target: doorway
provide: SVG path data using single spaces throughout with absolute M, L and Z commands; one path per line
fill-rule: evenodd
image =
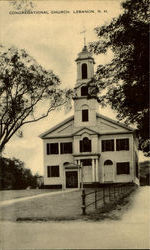
M 114 178 L 114 173 L 113 162 L 110 160 L 106 160 L 104 163 L 104 181 L 107 182 L 113 182 Z
M 76 171 L 66 171 L 66 188 L 78 188 L 78 172 Z

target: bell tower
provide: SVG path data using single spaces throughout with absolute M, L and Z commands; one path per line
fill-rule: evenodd
M 78 55 L 77 59 L 75 60 L 77 64 L 77 78 L 75 87 L 74 108 L 75 112 L 74 117 L 74 126 L 77 127 L 83 127 L 87 126 L 89 127 L 96 126 L 96 113 L 98 110 L 98 103 L 96 99 L 88 96 L 88 84 L 92 79 L 94 75 L 94 65 L 95 63 L 91 53 L 88 50 L 86 45 L 85 44 L 82 50 Z

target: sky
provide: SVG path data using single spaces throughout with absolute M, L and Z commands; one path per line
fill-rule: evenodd
M 82 50 L 84 42 L 82 31 L 86 28 L 86 44 L 97 39 L 94 29 L 96 26 L 100 26 L 109 23 L 113 18 L 118 16 L 122 11 L 120 3 L 120 0 L 71 0 L 59 0 L 55 1 L 51 0 L 31 1 L 34 6 L 31 10 L 47 12 L 44 14 L 12 14 L 16 9 L 11 5 L 9 1 L 0 1 L 0 21 L 1 25 L 0 42 L 4 45 L 11 46 L 15 46 L 20 49 L 24 49 L 46 69 L 52 69 L 62 82 L 62 86 L 72 88 L 75 86 L 76 78 L 76 65 L 75 60 L 78 53 Z M 43 151 L 42 140 L 38 137 L 42 133 L 73 114 L 73 108 L 67 115 L 64 110 L 51 112 L 47 118 L 36 123 L 28 124 L 23 127 L 23 138 L 20 138 L 15 135 L 7 144 L 4 153 L 3 157 L 15 157 L 25 162 L 25 167 L 30 168 L 34 174 L 35 173 L 43 174 Z M 105 55 L 94 56 L 96 62 L 95 69 L 98 64 L 104 64 L 109 62 L 112 57 L 111 50 Z M 108 107 L 99 110 L 100 113 L 114 119 L 116 118 L 116 113 Z M 139 160 L 141 161 L 146 160 L 140 151 Z M 85 11 L 90 13 L 79 13 L 79 10 Z M 60 11 L 69 12 L 68 14 L 60 13 Z M 39 105 L 39 109 L 43 107 Z

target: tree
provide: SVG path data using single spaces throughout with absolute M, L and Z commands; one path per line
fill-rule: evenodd
M 12 159 L 1 157 L 0 158 L 0 190 L 7 189 L 22 189 L 26 188 L 30 186 L 30 187 L 34 188 L 38 186 L 37 179 L 37 174 L 35 175 L 33 175 L 30 169 L 25 168 L 24 163 L 18 159 L 14 158 Z
M 91 92 L 95 85 L 97 88 L 99 93 L 97 98 L 102 105 L 110 104 L 112 108 L 118 112 L 118 119 L 124 119 L 126 123 L 136 124 L 139 135 L 140 148 L 147 156 L 149 153 L 149 128 L 148 124 L 149 114 L 149 84 L 148 79 L 149 57 L 148 53 L 149 41 L 149 30 L 148 11 L 149 5 L 148 0 L 128 0 L 122 3 L 123 13 L 118 18 L 114 18 L 110 24 L 95 28 L 96 33 L 99 41 L 91 42 L 89 46 L 91 51 L 92 51 L 97 55 L 103 53 L 105 54 L 110 48 L 113 52 L 113 58 L 110 63 L 98 66 L 95 76 L 91 84 L 92 85 Z
M 64 89 L 60 89 L 60 81 L 56 75 L 51 71 L 47 71 L 40 66 L 37 62 L 22 49 L 20 50 L 14 47 L 8 48 L 0 45 L 0 153 L 3 150 L 5 145 L 17 131 L 21 137 L 22 135 L 19 129 L 25 124 L 35 122 L 40 120 L 46 117 L 53 110 L 69 102 L 71 93 L 71 91 Z M 41 114 L 39 107 L 39 103 L 42 103 L 42 110 L 44 109 Z

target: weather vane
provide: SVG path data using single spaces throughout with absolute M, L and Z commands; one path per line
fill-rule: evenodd
M 85 34 L 87 30 L 86 30 L 84 26 L 84 30 L 80 32 L 80 34 L 84 34 L 84 46 L 86 46 L 86 38 Z

